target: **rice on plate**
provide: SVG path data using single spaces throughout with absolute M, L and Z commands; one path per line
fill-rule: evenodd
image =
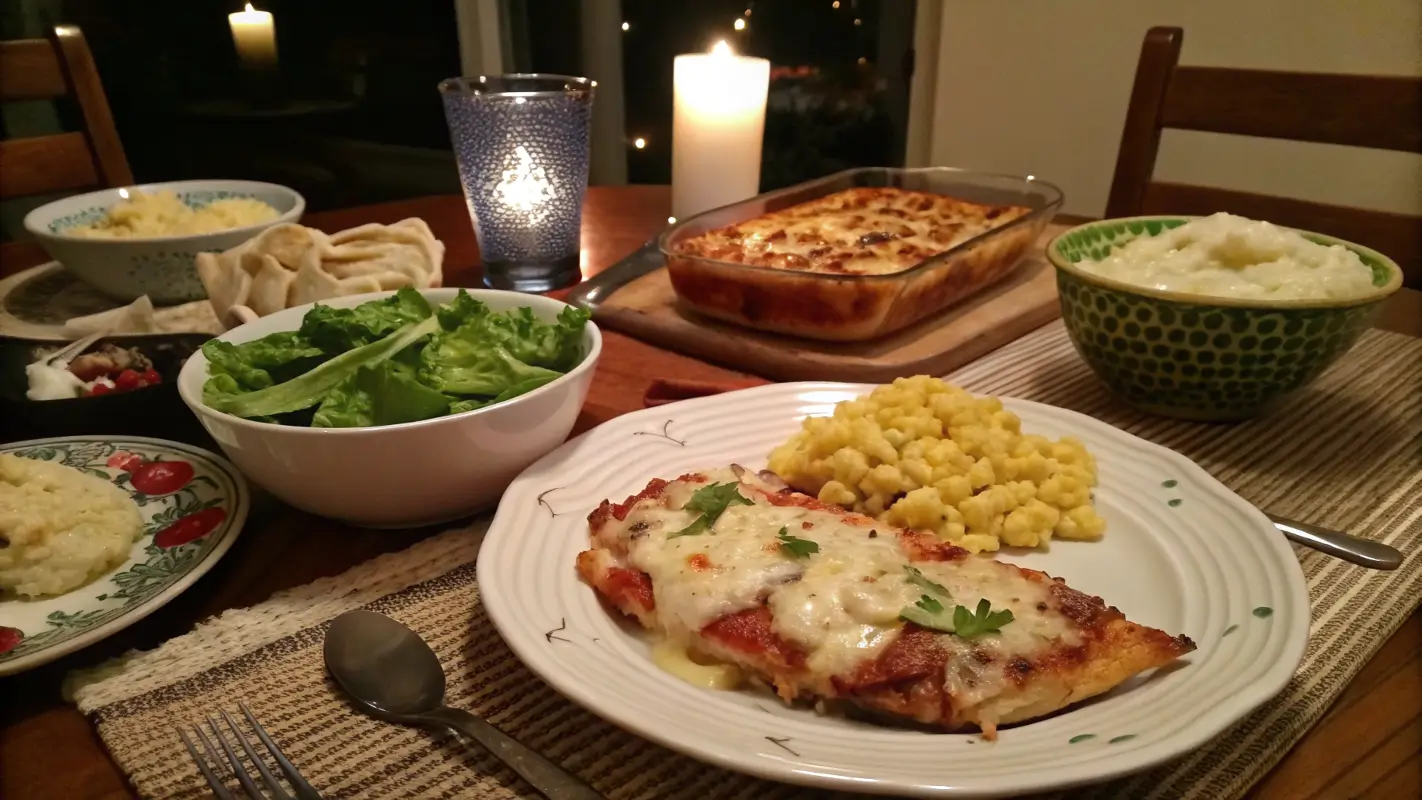
M 11 594 L 27 597 L 62 594 L 82 586 L 123 563 L 144 528 L 138 507 L 126 491 L 105 480 L 61 464 L 0 454 L 0 595 Z

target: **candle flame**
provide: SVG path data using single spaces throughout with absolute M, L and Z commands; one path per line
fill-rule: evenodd
M 500 181 L 492 188 L 506 206 L 528 213 L 530 223 L 538 223 L 549 212 L 545 204 L 556 198 L 556 193 L 543 168 L 536 163 L 527 148 L 521 145 L 515 149 L 514 156 L 517 162 L 508 169 L 502 171 Z
M 251 3 L 245 3 L 245 12 L 249 13 L 253 13 L 255 10 Z
M 713 55 L 724 56 L 729 56 L 732 52 L 730 46 L 726 41 L 723 40 L 718 42 L 713 46 L 711 51 Z

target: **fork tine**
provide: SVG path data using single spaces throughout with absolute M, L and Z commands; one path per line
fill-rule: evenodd
M 212 771 L 207 762 L 197 751 L 191 740 L 181 727 L 174 727 L 193 760 L 219 800 L 236 800 L 230 792 Z
M 213 733 L 227 757 L 229 765 L 234 776 L 253 800 L 259 800 L 262 796 L 261 792 L 245 768 L 243 768 L 239 758 L 219 729 L 215 719 L 209 714 L 207 719 Z M 199 723 L 195 728 L 206 744 L 206 736 Z M 215 757 L 220 762 L 221 758 Z
M 323 800 L 318 791 L 307 782 L 272 740 L 264 729 L 257 721 L 244 702 L 239 701 L 238 704 L 246 719 L 285 775 L 295 791 L 298 800 Z
M 266 767 L 264 759 L 258 755 L 247 739 L 242 733 L 233 719 L 225 710 L 218 711 L 239 744 L 257 769 L 261 777 L 271 791 L 274 796 L 274 800 L 293 800 L 278 781 Z

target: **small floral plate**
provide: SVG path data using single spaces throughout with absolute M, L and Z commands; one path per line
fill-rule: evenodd
M 110 481 L 129 492 L 138 506 L 146 527 L 125 561 L 112 572 L 64 595 L 28 600 L 0 595 L 0 676 L 15 673 L 52 661 L 126 628 L 166 604 L 206 573 L 234 543 L 248 512 L 249 493 L 242 475 L 227 461 L 204 450 L 176 442 L 140 437 L 77 436 L 16 442 L 0 446 L 0 453 L 56 462 Z

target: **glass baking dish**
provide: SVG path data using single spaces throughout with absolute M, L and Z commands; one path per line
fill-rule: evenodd
M 1063 193 L 1055 186 L 1041 180 L 947 168 L 873 168 L 853 169 L 714 209 L 675 223 L 658 240 L 674 290 L 683 304 L 706 316 L 765 331 L 829 341 L 860 341 L 885 336 L 965 299 L 1005 278 L 1027 253 L 1063 202 Z M 732 225 L 834 193 L 860 187 L 890 187 L 942 195 L 985 205 L 1027 207 L 1030 212 L 899 272 L 877 275 L 846 275 L 798 271 L 723 261 L 678 251 L 679 244 L 708 231 Z

